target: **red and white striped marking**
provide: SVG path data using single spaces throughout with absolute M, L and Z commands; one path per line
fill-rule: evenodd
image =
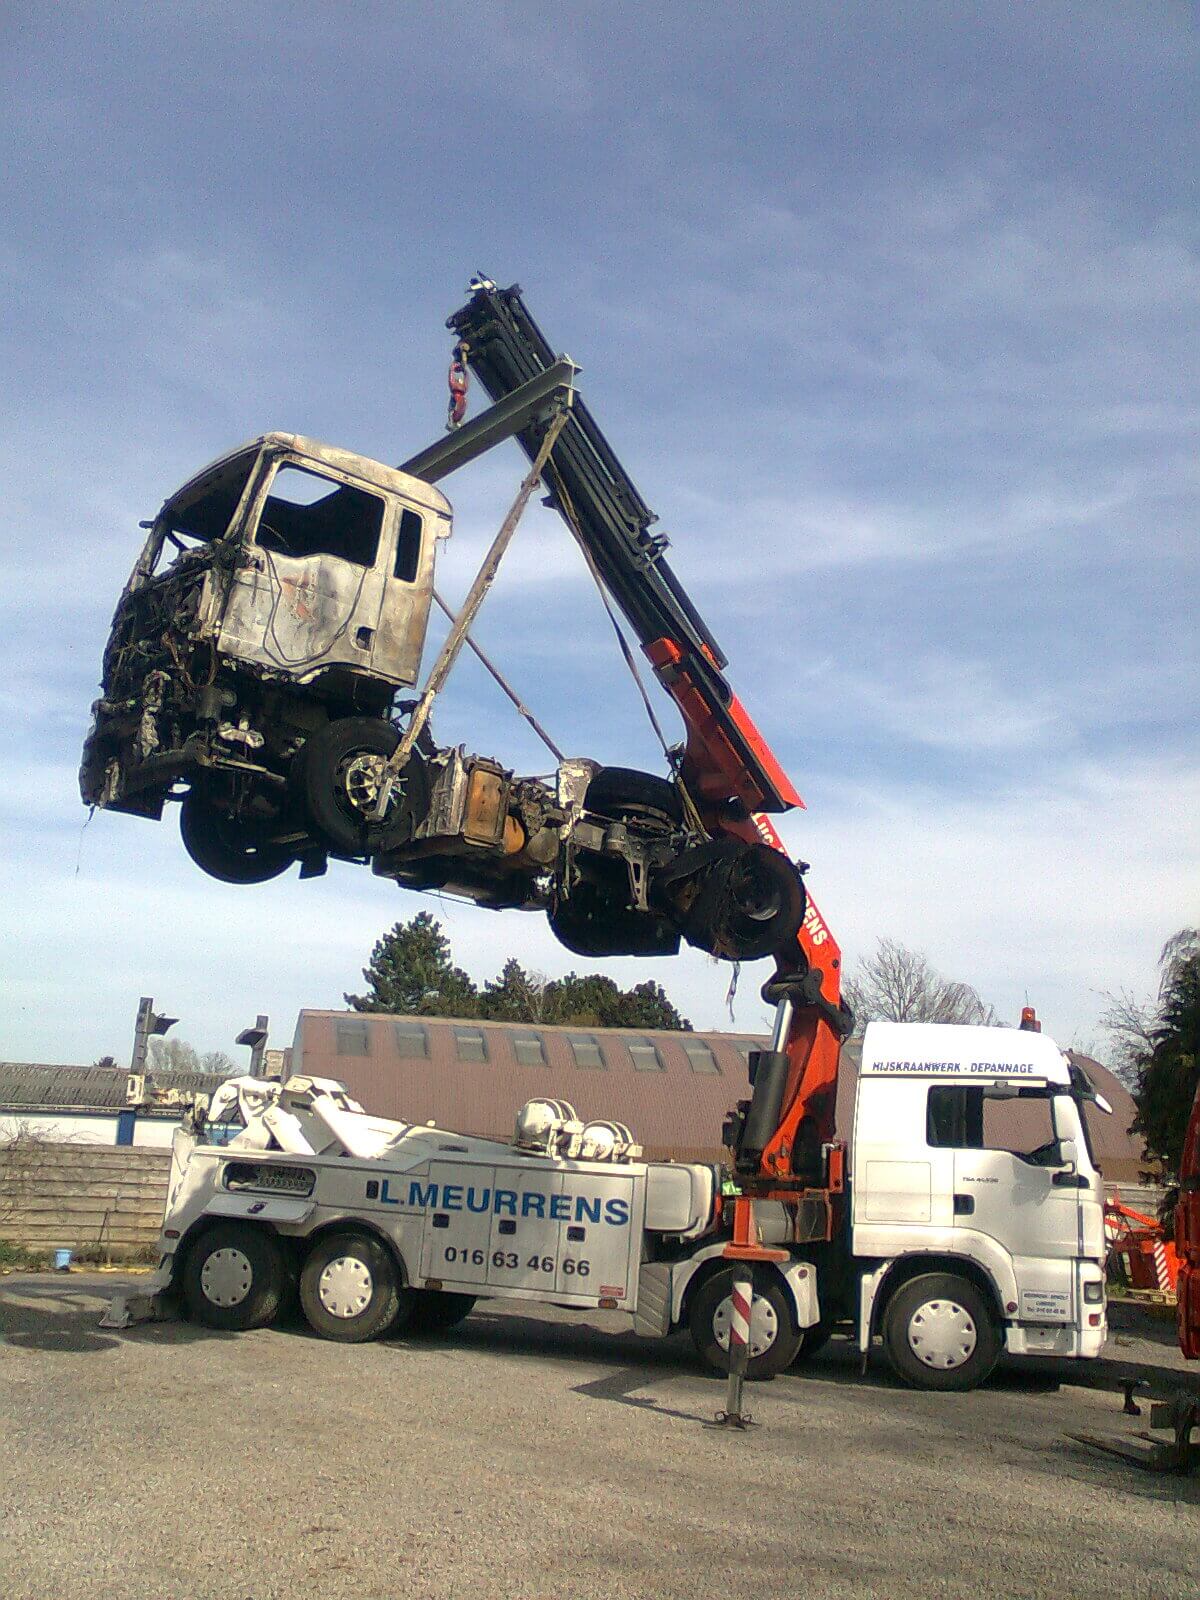
M 750 1332 L 752 1292 L 750 1285 L 741 1281 L 735 1281 L 731 1295 L 730 1342 L 731 1350 L 736 1346 L 748 1347 Z
M 1155 1272 L 1158 1289 L 1164 1291 L 1169 1291 L 1172 1287 L 1164 1241 L 1155 1241 L 1153 1248 L 1153 1256 Z

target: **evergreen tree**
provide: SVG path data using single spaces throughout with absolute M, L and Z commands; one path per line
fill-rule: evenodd
M 1132 1128 L 1144 1137 L 1148 1154 L 1162 1165 L 1172 1183 L 1177 1179 L 1187 1123 L 1200 1080 L 1200 929 L 1183 929 L 1166 944 L 1160 958 L 1161 981 L 1155 1013 L 1149 1022 L 1147 1046 L 1134 1058 L 1137 1074 L 1133 1095 L 1138 1110 Z
M 542 973 L 528 973 L 516 958 L 509 958 L 498 977 L 485 983 L 480 999 L 481 1016 L 494 1020 L 528 1022 L 547 1022 L 547 997 L 550 985 Z
M 398 923 L 376 943 L 364 973 L 369 991 L 344 997 L 354 1010 L 574 1026 L 691 1031 L 691 1023 L 678 1012 L 659 983 L 649 980 L 624 991 L 609 976 L 569 974 L 555 980 L 525 969 L 515 957 L 508 958 L 497 977 L 485 983 L 481 993 L 463 970 L 453 964 L 449 941 L 439 923 L 429 912 L 420 912 L 407 923 Z
M 399 922 L 376 943 L 364 974 L 369 992 L 361 995 L 345 995 L 346 1002 L 356 1011 L 377 1011 L 413 1015 L 475 1017 L 479 1011 L 479 997 L 475 986 L 464 970 L 452 964 L 449 942 L 437 920 L 424 910 L 405 923 Z

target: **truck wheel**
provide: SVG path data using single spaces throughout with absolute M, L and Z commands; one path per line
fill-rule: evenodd
M 584 804 L 588 810 L 616 820 L 652 823 L 671 830 L 682 824 L 682 802 L 677 787 L 667 779 L 638 770 L 618 767 L 601 767 L 588 784 Z
M 626 903 L 627 881 L 621 885 L 621 895 L 610 888 L 584 881 L 576 884 L 569 898 L 555 897 L 547 912 L 549 924 L 557 939 L 570 951 L 591 958 L 619 955 L 670 956 L 679 952 L 680 932 L 667 918 L 634 910 Z
M 416 750 L 394 784 L 387 814 L 381 823 L 370 822 L 368 814 L 377 799 L 383 767 L 401 740 L 393 724 L 380 718 L 350 717 L 329 722 L 306 742 L 299 761 L 298 776 L 309 816 L 320 834 L 340 854 L 359 857 L 407 843 L 429 808 L 429 779 L 420 753 Z
M 324 1338 L 347 1343 L 367 1342 L 392 1328 L 398 1331 L 409 1309 L 410 1295 L 402 1290 L 398 1268 L 386 1247 L 375 1237 L 358 1231 L 328 1235 L 317 1242 L 308 1255 L 300 1276 L 300 1301 L 306 1318 L 313 1330 Z
M 427 1291 L 414 1292 L 412 1296 L 411 1316 L 407 1319 L 409 1330 L 416 1332 L 442 1332 L 455 1327 L 468 1316 L 477 1301 L 475 1296 L 442 1291 Z
M 556 895 L 548 912 L 549 924 L 561 944 L 575 953 L 591 958 L 614 955 L 670 956 L 677 953 L 680 941 L 678 929 L 665 916 L 636 910 L 628 904 L 629 885 L 625 866 L 607 861 L 591 870 L 600 872 L 599 880 L 578 882 L 567 899 Z M 682 802 L 674 784 L 658 776 L 634 769 L 603 767 L 592 777 L 584 798 L 587 810 L 615 821 L 631 823 L 641 830 L 670 834 L 682 825 Z
M 754 1274 L 750 1338 L 750 1358 L 746 1376 L 753 1380 L 772 1378 L 794 1362 L 801 1345 L 801 1334 L 796 1327 L 790 1300 L 776 1273 L 759 1269 Z M 725 1267 L 706 1280 L 692 1298 L 689 1316 L 689 1331 L 699 1355 L 714 1370 L 727 1374 L 734 1271 Z
M 192 1316 L 205 1326 L 230 1331 L 243 1331 L 268 1325 L 276 1317 L 286 1291 L 286 1271 L 282 1253 L 274 1236 L 261 1226 L 234 1222 L 213 1227 L 189 1248 L 182 1273 L 183 1297 Z
M 1000 1354 L 1000 1335 L 982 1292 L 966 1279 L 953 1274 L 930 1273 L 904 1283 L 889 1300 L 884 1315 L 884 1343 L 889 1362 L 898 1377 L 911 1386 L 935 1390 L 969 1390 L 981 1384 L 991 1372 Z
M 766 845 L 753 844 L 706 869 L 688 887 L 694 891 L 689 905 L 679 905 L 679 925 L 690 944 L 726 960 L 750 961 L 791 949 L 796 941 L 808 906 L 802 877 L 788 857 Z
M 222 882 L 248 885 L 269 881 L 288 869 L 295 858 L 290 848 L 271 843 L 261 825 L 226 813 L 194 786 L 184 796 L 180 809 L 180 832 L 186 852 L 202 870 Z

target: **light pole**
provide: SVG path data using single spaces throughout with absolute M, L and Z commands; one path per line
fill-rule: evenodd
M 249 1075 L 256 1078 L 263 1076 L 269 1019 L 267 1015 L 259 1014 L 254 1027 L 244 1029 L 236 1038 L 236 1044 L 251 1047 Z
M 152 997 L 140 997 L 135 1027 L 135 1033 L 132 1059 L 130 1069 L 131 1074 L 145 1075 L 149 1042 L 152 1037 L 165 1035 L 178 1019 L 154 1013 Z

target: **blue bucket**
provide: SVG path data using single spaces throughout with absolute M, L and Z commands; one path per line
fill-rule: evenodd
M 56 1249 L 54 1257 L 54 1262 L 55 1270 L 61 1271 L 65 1271 L 69 1269 L 71 1261 L 72 1253 L 70 1249 Z

